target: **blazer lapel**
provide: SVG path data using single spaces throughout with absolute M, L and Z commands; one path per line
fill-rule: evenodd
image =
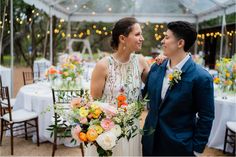
M 160 76 L 159 76 L 157 80 L 156 91 L 157 104 L 159 105 L 161 102 L 161 94 L 163 82 L 165 76 L 166 70 L 166 66 L 168 61 L 167 60 L 163 62 L 164 63 L 160 65 L 160 71 L 158 71 Z
M 181 80 L 179 81 L 181 81 L 185 72 L 191 67 L 193 62 L 192 57 L 190 57 L 184 65 L 181 70 L 182 72 L 181 76 Z M 175 88 L 175 84 L 171 89 L 170 87 L 169 87 L 164 98 L 161 102 L 159 108 L 160 109 L 165 105 L 163 105 L 168 97 L 169 93 L 170 95 L 171 93 L 172 88 L 174 88 Z M 162 90 L 162 85 L 161 88 Z

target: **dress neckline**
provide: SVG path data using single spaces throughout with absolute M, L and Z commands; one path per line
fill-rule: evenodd
M 133 54 L 131 54 L 129 60 L 126 62 L 121 62 L 118 60 L 112 55 L 111 56 L 112 59 L 116 62 L 123 65 L 130 63 L 131 60 L 133 56 Z

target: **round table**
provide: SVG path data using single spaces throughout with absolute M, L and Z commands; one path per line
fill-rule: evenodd
M 226 122 L 229 121 L 236 121 L 236 94 L 230 94 L 232 95 L 227 95 L 227 99 L 223 99 L 222 96 L 219 96 L 215 97 L 215 119 L 214 119 L 212 128 L 208 143 L 207 145 L 210 147 L 223 150 L 224 141 L 226 126 Z M 231 150 L 229 146 L 227 150 L 227 151 L 231 152 Z
M 48 141 L 52 141 L 52 138 L 50 138 L 50 132 L 46 130 L 51 123 L 51 118 L 53 114 L 53 107 L 52 109 L 53 103 L 52 92 L 50 86 L 50 84 L 45 82 L 37 82 L 39 83 L 31 84 L 22 87 L 19 91 L 16 97 L 15 105 L 14 106 L 14 110 L 20 109 L 24 109 L 29 111 L 33 111 L 37 113 L 38 115 L 39 128 L 39 132 L 40 142 Z M 33 141 L 35 141 L 37 137 L 33 136 Z M 47 110 L 50 109 L 50 111 Z

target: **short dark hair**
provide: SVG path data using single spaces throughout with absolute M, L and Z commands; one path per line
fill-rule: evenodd
M 167 28 L 172 31 L 175 37 L 179 39 L 183 39 L 185 41 L 184 50 L 185 51 L 187 52 L 192 47 L 195 42 L 197 35 L 196 29 L 193 26 L 193 25 L 185 21 L 176 21 L 168 23 Z
M 111 46 L 113 49 L 117 49 L 119 44 L 119 36 L 121 35 L 128 36 L 129 34 L 132 30 L 132 26 L 136 23 L 138 23 L 136 19 L 137 18 L 131 17 L 127 17 L 123 18 L 116 22 L 112 30 L 111 45 Z

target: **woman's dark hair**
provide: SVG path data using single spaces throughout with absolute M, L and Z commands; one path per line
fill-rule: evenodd
M 189 50 L 192 46 L 194 43 L 196 39 L 197 35 L 196 29 L 189 23 L 184 21 L 174 21 L 176 22 L 172 22 L 168 23 L 167 28 L 172 31 L 175 37 L 179 39 L 183 39 L 185 41 L 184 50 L 185 52 L 189 51 Z
M 119 43 L 119 36 L 122 35 L 126 36 L 127 37 L 132 30 L 132 26 L 136 23 L 138 23 L 136 19 L 133 17 L 126 17 L 124 18 L 123 18 L 116 22 L 112 30 L 111 45 L 112 48 L 116 50 L 117 50 Z

